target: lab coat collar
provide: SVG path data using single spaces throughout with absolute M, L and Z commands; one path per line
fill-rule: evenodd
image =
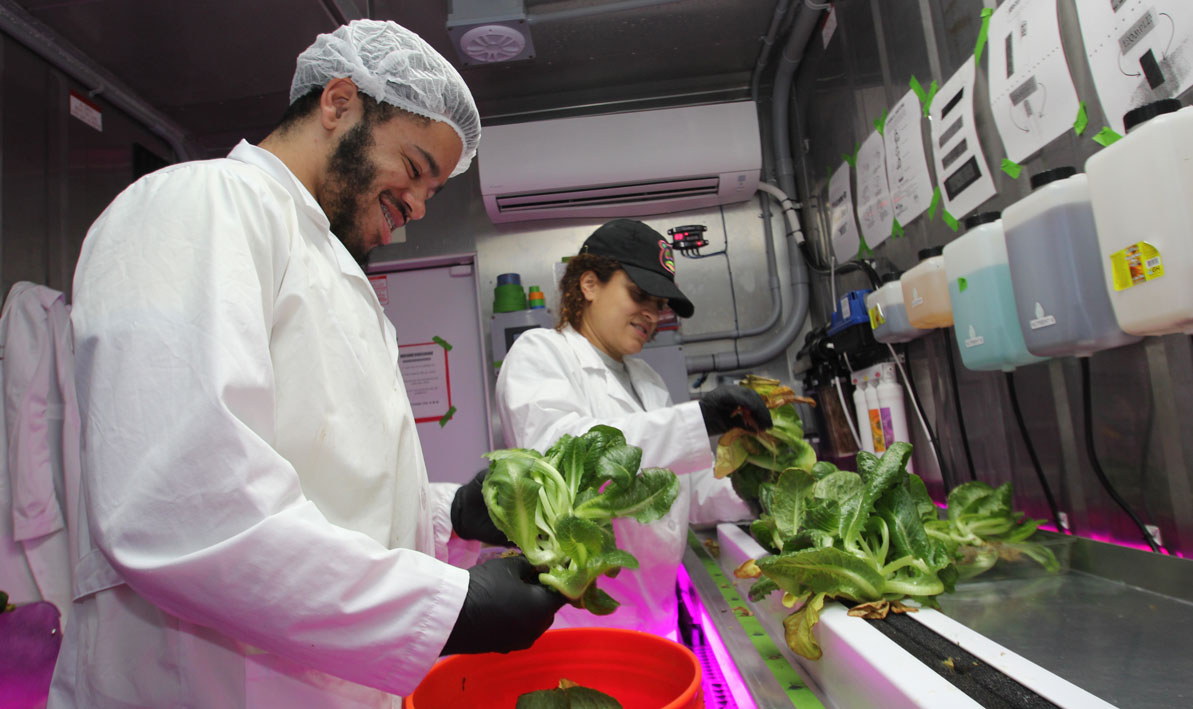
M 227 157 L 258 167 L 278 181 L 291 195 L 317 229 L 325 234 L 329 257 L 334 260 L 343 275 L 357 280 L 361 288 L 365 289 L 371 297 L 371 303 L 379 319 L 380 326 L 387 331 L 387 342 L 396 363 L 397 357 L 396 332 L 386 316 L 374 289 L 363 270 L 340 240 L 330 230 L 330 223 L 323 209 L 306 187 L 281 159 L 269 151 L 249 143 L 242 139 Z
M 284 186 L 319 230 L 325 232 L 332 256 L 344 274 L 368 281 L 361 267 L 350 254 L 339 239 L 330 230 L 330 223 L 323 209 L 306 187 L 281 159 L 269 151 L 249 143 L 242 139 L 227 157 L 259 167 Z
M 565 325 L 561 332 L 578 359 L 580 367 L 587 372 L 599 373 L 605 383 L 605 391 L 611 397 L 627 405 L 634 410 L 647 410 L 666 405 L 666 394 L 663 390 L 661 397 L 656 396 L 656 387 L 652 386 L 645 370 L 650 368 L 645 363 L 630 356 L 624 359 L 630 379 L 638 397 L 627 391 L 612 374 L 592 343 L 585 337 L 569 325 Z
M 608 372 L 607 367 L 598 354 L 594 345 L 570 325 L 565 325 L 560 332 L 576 355 L 582 369 L 592 371 Z

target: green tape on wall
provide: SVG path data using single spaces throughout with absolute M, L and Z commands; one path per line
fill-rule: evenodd
M 1074 122 L 1074 132 L 1078 135 L 1082 135 L 1086 129 L 1088 123 L 1088 119 L 1085 102 L 1081 101 L 1079 107 L 1077 116 Z

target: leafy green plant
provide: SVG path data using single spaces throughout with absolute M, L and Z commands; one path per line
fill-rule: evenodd
M 771 513 L 770 542 L 782 553 L 760 559 L 738 575 L 762 575 L 749 591 L 750 599 L 757 600 L 777 589 L 782 589 L 786 606 L 803 605 L 784 621 L 788 644 L 795 652 L 814 660 L 822 655 L 812 633 L 826 598 L 867 604 L 861 611 L 885 615 L 892 603 L 908 596 L 931 604 L 931 597 L 952 589 L 957 577 L 948 545 L 927 535 L 923 520 L 936 510 L 921 479 L 905 470 L 912 446 L 897 441 L 879 458 L 865 452 L 857 454 L 858 472 L 836 470 L 829 464 L 814 466 L 814 472 L 796 468 L 782 472 L 769 503 Z
M 518 697 L 515 709 L 622 709 L 622 704 L 609 695 L 594 689 L 579 685 L 566 679 L 562 679 L 557 688 L 528 692 Z
M 1025 514 L 1013 511 L 1011 486 L 1009 482 L 995 488 L 981 481 L 973 481 L 957 486 L 947 496 L 947 513 L 944 519 L 932 519 L 925 522 L 925 530 L 928 535 L 944 543 L 950 550 L 962 579 L 971 578 L 990 569 L 1000 560 L 1015 561 L 1024 556 L 1033 559 L 1049 572 L 1058 572 L 1060 565 L 1054 553 L 1046 546 L 1029 540 L 1043 520 L 1025 519 Z
M 738 495 L 765 515 L 770 514 L 765 501 L 770 497 L 781 473 L 791 467 L 811 471 L 817 461 L 814 449 L 804 438 L 802 422 L 794 406 L 795 401 L 813 401 L 796 396 L 791 389 L 780 384 L 778 380 L 749 375 L 739 383 L 761 394 L 770 410 L 773 426 L 765 431 L 756 432 L 737 427 L 722 435 L 717 444 L 714 472 L 719 479 L 732 474 L 731 482 Z
M 613 577 L 623 568 L 638 569 L 637 558 L 616 546 L 611 519 L 625 516 L 646 524 L 659 519 L 670 509 L 680 490 L 679 480 L 670 470 L 655 468 L 640 469 L 641 449 L 627 444 L 621 430 L 599 424 L 581 436 L 565 435 L 543 454 L 527 449 L 506 449 L 489 452 L 490 468 L 482 489 L 488 512 L 496 525 L 541 571 L 539 581 L 561 593 L 575 605 L 602 616 L 613 612 L 620 604 L 595 585 L 601 575 Z
M 912 446 L 897 441 L 879 458 L 864 451 L 857 455 L 858 473 L 839 470 L 829 462 L 819 462 L 808 471 L 794 467 L 781 473 L 770 494 L 760 497 L 766 512 L 750 526 L 754 537 L 777 554 L 741 565 L 736 575 L 757 578 L 748 595 L 755 601 L 781 588 L 786 607 L 802 606 L 784 620 L 785 637 L 792 650 L 809 659 L 818 659 L 822 653 L 812 633 L 826 599 L 856 602 L 849 614 L 884 618 L 887 612 L 910 610 L 899 601 L 909 597 L 932 607 L 938 594 L 953 591 L 956 582 L 987 570 L 999 560 L 1028 556 L 1052 572 L 1060 566 L 1050 549 L 1029 539 L 1041 521 L 1023 519 L 1023 515 L 1012 511 L 1010 482 L 995 489 L 982 481 L 962 484 L 949 493 L 946 516 L 942 519 L 921 478 L 905 470 Z

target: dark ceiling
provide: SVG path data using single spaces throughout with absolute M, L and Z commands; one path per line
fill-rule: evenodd
M 264 136 L 285 108 L 295 57 L 320 33 L 333 30 L 344 18 L 363 17 L 394 20 L 419 34 L 454 63 L 472 89 L 485 124 L 561 115 L 744 97 L 777 0 L 632 0 L 465 0 L 472 8 L 479 2 L 522 5 L 536 54 L 529 60 L 479 66 L 463 64 L 446 29 L 451 0 L 15 0 L 26 12 L 181 128 L 202 156 L 223 154 L 242 137 L 255 140 Z

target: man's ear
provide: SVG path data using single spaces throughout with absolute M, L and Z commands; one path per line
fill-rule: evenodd
M 345 77 L 330 80 L 326 85 L 321 96 L 319 106 L 320 120 L 323 127 L 329 131 L 333 131 L 341 124 L 350 117 L 355 105 L 359 104 L 357 87 L 351 79 Z

